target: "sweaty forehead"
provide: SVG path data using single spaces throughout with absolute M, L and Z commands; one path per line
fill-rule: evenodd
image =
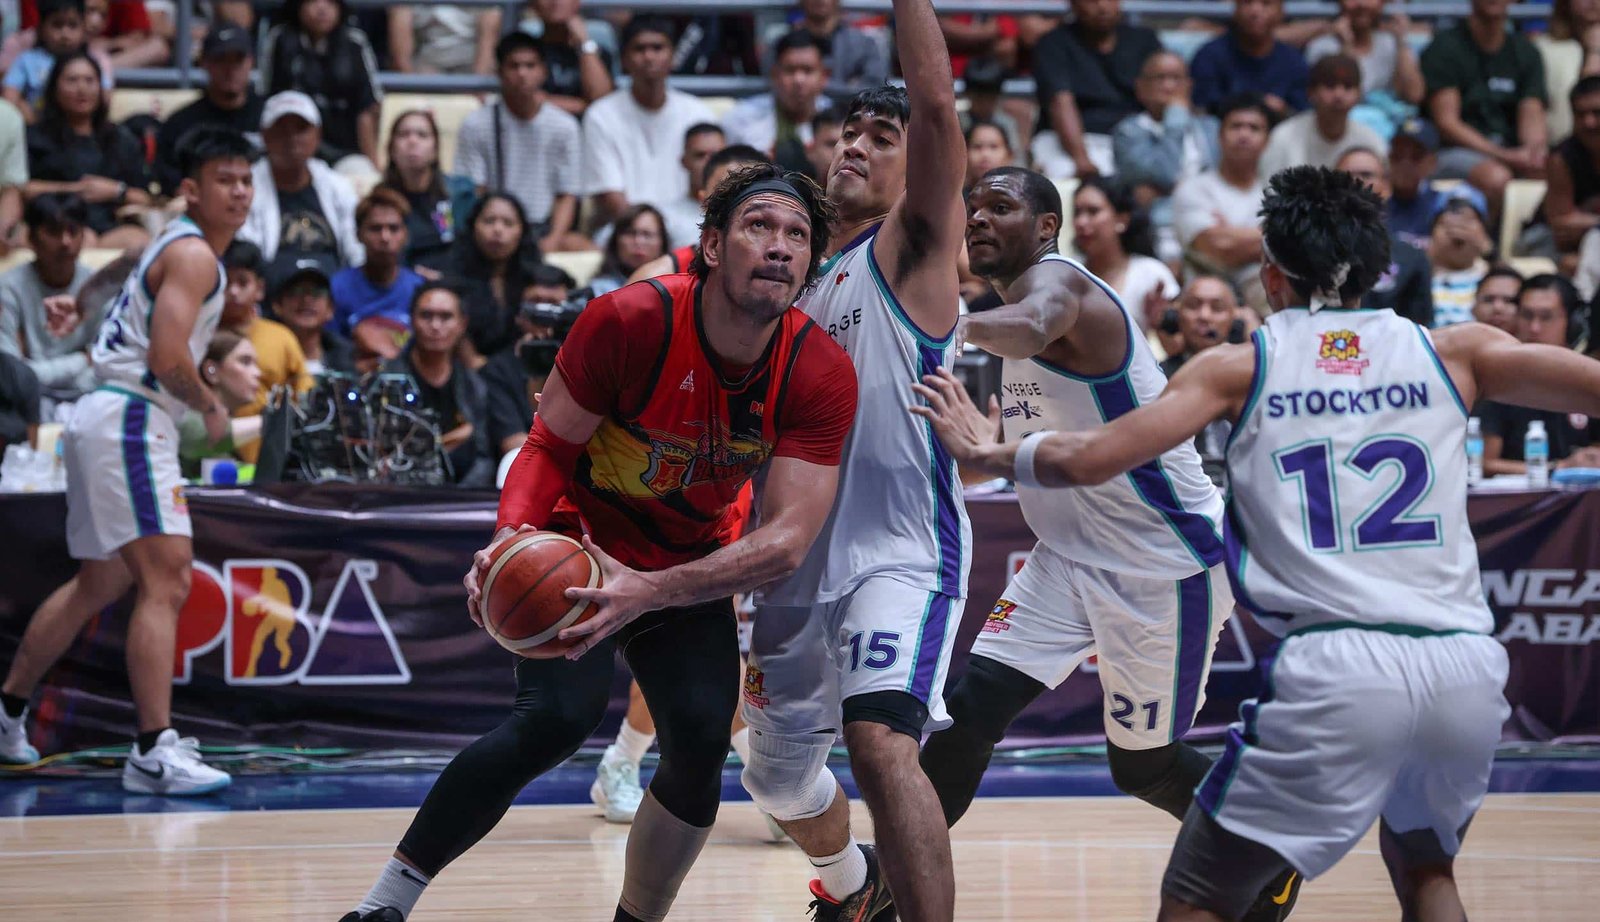
M 757 211 L 769 212 L 775 210 L 780 210 L 795 213 L 802 217 L 809 227 L 810 221 L 810 214 L 800 202 L 792 197 L 778 193 L 761 192 L 754 195 L 740 205 L 740 216 L 747 216 Z

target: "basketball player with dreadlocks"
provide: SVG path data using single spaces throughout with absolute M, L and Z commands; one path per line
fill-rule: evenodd
M 948 371 L 924 379 L 925 406 L 914 406 L 964 466 L 1035 489 L 1092 489 L 1162 456 L 1220 417 L 1233 422 L 1224 541 L 1236 596 L 1266 630 L 1282 638 L 1257 698 L 1247 702 L 1184 818 L 1162 885 L 1161 922 L 1244 918 L 1268 881 L 1289 870 L 1314 880 L 1348 853 L 1374 822 L 1404 919 L 1465 919 L 1452 868 L 1467 827 L 1483 799 L 1508 706 L 1503 695 L 1509 660 L 1494 637 L 1466 512 L 1466 409 L 1482 398 L 1560 412 L 1600 413 L 1600 364 L 1560 347 L 1519 343 L 1504 332 L 1475 322 L 1430 332 L 1386 310 L 1362 309 L 1361 299 L 1390 264 L 1382 202 L 1348 173 L 1298 166 L 1273 176 L 1262 210 L 1265 261 L 1260 276 L 1274 312 L 1247 344 L 1219 346 L 1186 363 L 1159 398 L 1100 427 L 1038 432 L 1003 444 L 997 412 L 985 419 Z

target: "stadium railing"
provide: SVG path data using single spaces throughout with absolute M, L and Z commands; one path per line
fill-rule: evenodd
M 118 86 L 145 88 L 185 88 L 204 85 L 204 72 L 192 62 L 193 4 L 176 4 L 174 67 L 121 69 L 115 74 Z M 650 10 L 671 14 L 734 13 L 785 10 L 793 4 L 765 0 L 583 0 L 585 12 Z M 1123 12 L 1134 19 L 1164 19 L 1202 18 L 1222 20 L 1232 15 L 1232 0 L 1123 0 Z M 385 90 L 399 92 L 477 92 L 495 88 L 492 76 L 380 73 L 379 81 Z M 976 13 L 994 15 L 1062 15 L 1066 0 L 940 0 L 934 4 L 940 13 Z M 764 76 L 674 76 L 672 83 L 676 88 L 702 96 L 742 96 L 765 91 L 768 85 Z M 1470 8 L 1469 0 L 1416 0 L 1389 3 L 1387 9 L 1421 20 L 1465 16 Z M 1338 4 L 1327 0 L 1288 0 L 1285 13 L 1291 18 L 1336 15 Z M 525 4 L 500 0 L 452 0 L 452 5 L 472 7 L 503 7 L 507 29 L 512 28 Z M 843 0 L 846 13 L 888 14 L 892 9 L 891 0 Z M 1541 19 L 1550 16 L 1551 2 L 1512 4 L 1509 15 L 1519 19 Z M 388 7 L 398 4 L 427 5 L 430 0 L 346 0 L 352 7 Z M 1007 81 L 1007 93 L 1032 94 L 1034 87 L 1030 79 Z

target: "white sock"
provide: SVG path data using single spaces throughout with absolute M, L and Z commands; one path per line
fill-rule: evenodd
M 742 763 L 746 765 L 750 764 L 749 727 L 743 727 L 731 737 L 731 745 Z
M 653 744 L 655 739 L 655 734 L 635 730 L 625 719 L 614 743 L 617 754 L 629 760 L 637 766 Z
M 409 915 L 431 879 L 397 859 L 391 857 L 367 896 L 355 910 L 359 913 L 364 914 L 386 907 L 397 909 L 404 917 Z
M 816 869 L 825 891 L 837 901 L 842 901 L 862 887 L 866 883 L 867 867 L 865 856 L 852 835 L 844 849 L 836 854 L 824 857 L 811 857 L 810 862 Z

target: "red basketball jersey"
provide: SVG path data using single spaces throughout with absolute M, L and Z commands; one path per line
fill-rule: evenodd
M 756 470 L 773 455 L 837 466 L 856 407 L 855 373 L 848 357 L 799 310 L 786 311 L 760 360 L 746 368 L 728 368 L 711 353 L 701 322 L 699 279 L 691 274 L 674 274 L 634 284 L 590 302 L 556 359 L 556 367 L 578 404 L 604 418 L 579 459 L 569 492 L 557 505 L 548 527 L 571 534 L 586 530 L 601 547 L 627 565 L 644 570 L 659 569 L 702 557 L 734 539 L 743 521 L 735 501 Z

